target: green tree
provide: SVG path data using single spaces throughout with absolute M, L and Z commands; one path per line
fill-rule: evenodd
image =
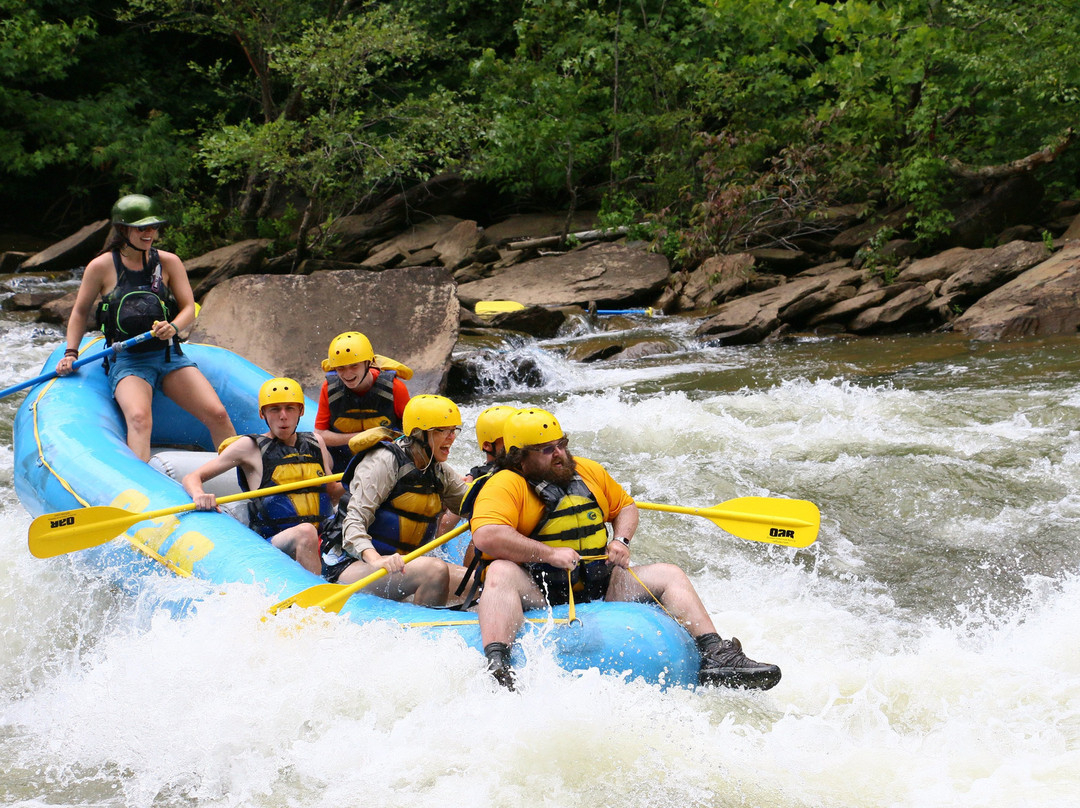
M 299 256 L 306 254 L 306 235 L 311 224 L 351 211 L 394 183 L 405 183 L 441 167 L 462 152 L 471 133 L 468 112 L 453 93 L 436 86 L 423 87 L 424 62 L 440 49 L 404 9 L 383 5 L 352 12 L 350 0 L 262 0 L 238 5 L 194 0 L 131 0 L 132 8 L 158 28 L 176 29 L 235 43 L 244 53 L 251 72 L 228 89 L 257 99 L 257 113 L 229 121 L 225 115 L 202 131 L 198 154 L 203 167 L 222 185 L 241 184 L 239 219 L 250 235 L 259 219 L 269 216 L 281 191 L 303 193 L 306 201 L 300 228 Z M 191 66 L 192 70 L 220 71 L 220 65 Z

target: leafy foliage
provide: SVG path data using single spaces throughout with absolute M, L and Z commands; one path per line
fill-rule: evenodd
M 184 246 L 192 252 L 243 235 L 272 234 L 280 249 L 320 250 L 306 240 L 314 225 L 371 205 L 387 194 L 449 167 L 495 182 L 523 204 L 600 205 L 603 222 L 634 226 L 668 254 L 690 264 L 711 252 L 779 244 L 827 234 L 827 210 L 838 203 L 867 202 L 910 210 L 902 235 L 930 242 L 950 227 L 952 206 L 972 193 L 976 168 L 1010 163 L 1055 143 L 1076 120 L 1080 89 L 1080 16 L 1059 0 L 667 0 L 399 0 L 371 5 L 342 0 L 0 0 L 0 196 L 10 209 L 36 212 L 40 222 L 97 219 L 117 193 L 138 190 L 166 197 L 172 217 L 185 222 Z M 1059 197 L 1077 192 L 1080 157 L 1070 149 L 1039 169 L 1039 177 Z

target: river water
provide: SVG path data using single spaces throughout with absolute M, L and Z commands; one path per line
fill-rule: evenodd
M 668 690 L 590 672 L 567 674 L 540 653 L 531 654 L 516 695 L 498 690 L 483 671 L 480 654 L 454 639 L 320 615 L 262 620 L 271 599 L 250 585 L 209 592 L 197 581 L 160 578 L 146 588 L 204 597 L 183 620 L 153 612 L 149 595 L 120 591 L 85 573 L 75 556 L 36 561 L 25 548 L 29 518 L 12 491 L 11 423 L 22 392 L 0 402 L 0 799 L 14 806 L 649 806 L 1055 806 L 1077 803 L 1080 786 L 1080 357 L 1076 338 L 984 345 L 941 335 L 860 339 L 802 339 L 762 346 L 717 349 L 694 340 L 688 320 L 605 321 L 606 326 L 668 343 L 668 355 L 626 363 L 579 364 L 563 358 L 566 349 L 595 336 L 584 323 L 574 334 L 546 342 L 504 344 L 488 375 L 523 357 L 538 364 L 546 381 L 541 389 L 491 389 L 462 408 L 467 427 L 450 460 L 463 470 L 479 461 L 470 425 L 488 403 L 539 404 L 556 411 L 577 453 L 603 461 L 639 500 L 703 506 L 746 495 L 810 498 L 823 513 L 820 539 L 805 551 L 741 541 L 700 518 L 645 511 L 633 547 L 636 561 L 673 561 L 687 569 L 724 636 L 737 635 L 751 657 L 780 664 L 784 680 L 768 693 Z M 0 317 L 5 385 L 35 376 L 62 333 L 4 312 Z

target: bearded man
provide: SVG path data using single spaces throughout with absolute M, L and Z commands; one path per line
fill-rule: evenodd
M 524 611 L 569 602 L 571 590 L 575 602 L 594 600 L 650 602 L 654 597 L 694 637 L 701 656 L 700 684 L 769 689 L 780 680 L 780 668 L 746 658 L 737 639 L 722 640 L 686 574 L 676 565 L 660 563 L 630 567 L 630 544 L 638 524 L 638 510 L 632 499 L 599 463 L 570 454 L 568 440 L 554 415 L 541 409 L 523 409 L 507 418 L 502 429 L 506 454 L 500 461 L 501 469 L 491 477 L 477 495 L 471 519 L 474 546 L 482 553 L 484 568 L 478 615 L 489 670 L 499 683 L 513 690 L 515 677 L 509 662 L 510 647 L 524 620 Z M 606 523 L 611 524 L 613 538 L 608 538 Z

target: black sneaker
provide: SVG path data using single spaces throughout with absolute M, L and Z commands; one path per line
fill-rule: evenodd
M 509 662 L 510 650 L 508 644 L 493 642 L 484 647 L 484 651 L 487 662 L 487 667 L 496 682 L 510 691 L 515 691 L 515 674 Z
M 734 637 L 730 640 L 722 640 L 715 632 L 696 638 L 701 658 L 701 664 L 699 672 L 699 684 L 704 685 L 713 685 L 725 687 L 767 690 L 773 687 L 780 681 L 781 672 L 778 666 L 772 664 L 760 663 L 748 658 L 743 652 L 740 641 Z

